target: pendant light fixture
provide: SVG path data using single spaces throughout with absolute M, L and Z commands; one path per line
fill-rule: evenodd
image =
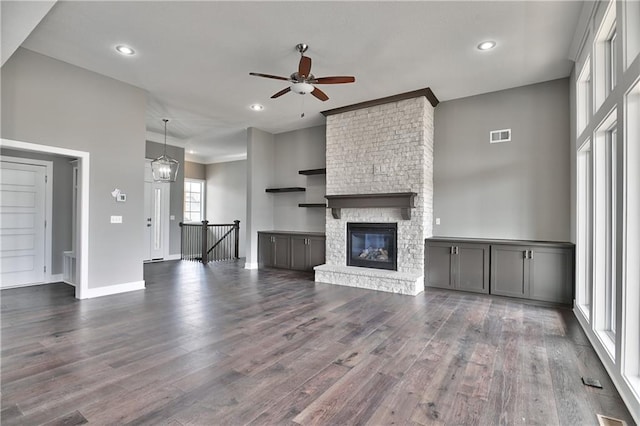
M 167 182 L 171 183 L 176 181 L 179 164 L 177 160 L 173 159 L 166 154 L 167 125 L 168 119 L 163 119 L 164 125 L 164 154 L 151 162 L 152 173 L 154 182 Z

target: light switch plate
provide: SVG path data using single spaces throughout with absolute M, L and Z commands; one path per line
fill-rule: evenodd
M 440 218 L 436 218 L 435 220 L 435 224 L 438 225 L 440 225 L 441 221 L 440 222 Z
M 113 224 L 121 224 L 122 222 L 122 216 L 111 216 L 110 218 L 110 222 Z

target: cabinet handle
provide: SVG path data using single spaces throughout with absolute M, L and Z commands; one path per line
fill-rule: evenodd
M 453 255 L 455 254 L 455 248 L 456 247 L 452 246 L 450 248 L 450 254 Z
M 455 249 L 455 254 L 458 255 L 459 253 L 459 247 L 456 246 Z
M 524 259 L 528 259 L 528 250 L 525 250 L 524 253 Z
M 529 259 L 533 259 L 533 251 L 531 250 L 529 250 Z

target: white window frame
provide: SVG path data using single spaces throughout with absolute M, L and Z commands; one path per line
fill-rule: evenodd
M 577 102 L 577 135 L 580 135 L 586 128 L 591 118 L 592 106 L 592 87 L 591 58 L 588 56 L 583 66 L 576 83 Z
M 186 219 L 188 217 L 186 208 L 187 204 L 187 192 L 186 187 L 187 183 L 196 183 L 200 184 L 201 191 L 200 192 L 200 221 L 195 221 L 198 222 L 205 220 L 206 216 L 206 181 L 201 179 L 184 178 L 185 185 L 184 192 L 183 214 L 185 222 L 190 222 Z
M 617 228 L 619 209 L 617 203 L 618 181 L 619 168 L 613 170 L 609 162 L 617 163 L 617 156 L 608 151 L 608 146 L 611 142 L 610 136 L 612 131 L 617 125 L 617 114 L 614 108 L 600 124 L 594 133 L 593 153 L 594 157 L 594 194 L 593 201 L 594 205 L 593 228 L 593 265 L 592 324 L 595 332 L 611 359 L 615 361 L 616 353 L 615 325 L 611 327 L 611 313 L 610 304 L 612 295 L 617 293 L 611 287 L 618 285 L 618 269 L 616 265 L 618 261 Z M 610 173 L 615 173 L 613 180 Z
M 621 368 L 622 375 L 636 393 L 640 396 L 640 311 L 638 307 L 640 303 L 640 264 L 638 260 L 640 256 L 640 166 L 640 122 L 636 119 L 640 114 L 640 78 L 624 96 L 624 108 L 625 128 L 622 147 L 624 153 L 623 210 L 623 232 L 621 237 L 623 246 L 622 271 L 620 329 L 622 361 Z
M 611 92 L 612 67 L 616 67 L 616 64 L 611 64 L 611 55 L 617 56 L 616 51 L 617 47 L 615 44 L 617 37 L 614 38 L 613 49 L 609 49 L 610 44 L 609 41 L 611 36 L 616 33 L 616 0 L 611 0 L 608 4 L 603 19 L 594 39 L 593 54 L 593 71 L 594 111 L 597 111 L 603 104 L 608 96 Z
M 577 263 L 576 280 L 577 284 L 576 295 L 576 304 L 586 318 L 591 318 L 592 291 L 593 277 L 593 162 L 593 156 L 591 140 L 587 140 L 578 150 L 577 157 L 577 242 Z

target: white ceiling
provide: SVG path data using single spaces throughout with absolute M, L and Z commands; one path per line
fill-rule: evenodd
M 442 101 L 565 77 L 570 73 L 569 51 L 582 6 L 581 1 L 504 1 L 322 2 L 314 1 L 280 2 L 150 1 L 130 2 L 58 1 L 21 46 L 28 49 L 99 73 L 145 89 L 148 93 L 147 130 L 162 135 L 162 118 L 169 117 L 169 134 L 195 153 L 186 157 L 203 163 L 238 158 L 246 154 L 246 128 L 251 126 L 275 133 L 324 124 L 320 111 L 428 87 Z M 249 71 L 286 76 L 296 71 L 299 58 L 294 46 L 301 41 L 310 45 L 307 55 L 313 59 L 312 73 L 317 76 L 356 75 L 356 83 L 321 86 L 331 99 L 323 103 L 309 95 L 287 94 L 274 100 L 269 97 L 287 86 L 287 82 L 249 76 Z M 133 57 L 122 57 L 115 52 L 114 45 L 127 43 L 139 53 Z M 489 39 L 499 43 L 493 51 L 481 52 L 475 48 L 481 41 Z M 248 106 L 259 102 L 266 107 L 262 112 L 251 111 Z

